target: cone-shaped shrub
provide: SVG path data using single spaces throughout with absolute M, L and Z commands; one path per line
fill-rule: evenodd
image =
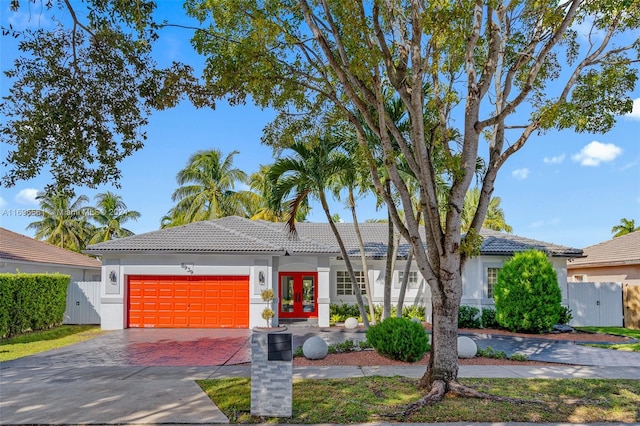
M 513 331 L 533 333 L 542 333 L 550 330 L 559 321 L 561 309 L 561 292 L 555 270 L 545 254 L 539 251 L 533 250 L 517 254 L 500 269 L 494 289 L 494 299 L 496 311 L 496 319 L 499 325 Z

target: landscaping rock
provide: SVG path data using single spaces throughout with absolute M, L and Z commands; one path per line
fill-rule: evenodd
M 328 345 L 322 338 L 318 336 L 314 336 L 306 340 L 303 345 L 303 355 L 308 359 L 322 359 L 326 357 L 328 353 Z
M 570 326 L 561 324 L 555 324 L 553 328 L 552 332 L 557 333 L 570 333 L 575 332 L 574 328 Z
M 458 349 L 458 358 L 472 358 L 476 356 L 477 352 L 477 346 L 475 342 L 470 338 L 466 336 L 460 336 L 457 341 Z
M 346 319 L 344 324 L 346 329 L 354 329 L 358 327 L 358 321 L 357 319 L 353 317 L 350 317 Z

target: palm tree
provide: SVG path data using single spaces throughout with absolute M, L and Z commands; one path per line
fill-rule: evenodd
M 611 232 L 614 234 L 613 237 L 614 238 L 638 231 L 640 230 L 640 226 L 638 227 L 635 226 L 635 220 L 633 219 L 630 220 L 625 218 L 621 218 L 620 225 L 613 226 Z
M 71 194 L 59 192 L 51 193 L 40 192 L 36 198 L 39 202 L 40 208 L 37 214 L 43 219 L 29 224 L 26 229 L 36 231 L 35 239 L 44 240 L 59 247 L 78 252 L 84 249 L 89 238 L 93 231 L 93 227 L 87 220 L 87 216 L 90 212 L 90 208 L 83 206 L 90 200 L 84 194 L 73 200 Z
M 260 165 L 259 170 L 249 176 L 249 180 L 251 189 L 255 195 L 253 199 L 253 205 L 246 208 L 253 213 L 251 215 L 251 220 L 263 220 L 273 222 L 279 222 L 286 221 L 286 212 L 283 211 L 280 205 L 273 203 L 273 183 L 268 177 L 272 165 Z M 305 220 L 310 210 L 308 205 L 304 204 L 298 210 L 296 214 L 296 221 L 300 222 Z
M 131 220 L 136 221 L 141 216 L 139 212 L 128 209 L 121 196 L 109 191 L 98 194 L 93 198 L 97 201 L 96 207 L 91 209 L 91 217 L 98 225 L 89 243 L 95 243 L 107 241 L 115 238 L 119 238 L 133 235 L 132 231 L 122 227 L 123 224 Z
M 330 187 L 333 180 L 346 168 L 351 166 L 351 160 L 339 150 L 341 142 L 327 137 L 318 139 L 309 145 L 297 141 L 289 148 L 295 153 L 288 157 L 278 159 L 273 165 L 269 173 L 269 179 L 274 183 L 273 198 L 274 204 L 282 205 L 283 201 L 288 214 L 287 226 L 292 233 L 296 234 L 295 221 L 297 211 L 308 201 L 309 197 L 314 197 L 319 200 L 331 229 L 337 241 L 348 272 L 359 309 L 365 328 L 370 327 L 362 296 L 348 253 L 331 214 L 326 197 L 325 190 Z M 292 194 L 293 198 L 287 198 Z
M 236 184 L 241 183 L 247 183 L 248 179 L 245 172 L 233 166 L 233 157 L 239 152 L 234 150 L 224 157 L 220 150 L 213 149 L 204 151 L 198 151 L 190 157 L 185 168 L 178 172 L 176 179 L 179 186 L 172 195 L 172 200 L 177 203 L 169 213 L 169 218 L 180 218 L 182 223 L 187 223 L 218 218 L 233 215 L 248 217 L 246 206 L 253 194 L 248 191 L 234 191 Z
M 512 227 L 505 222 L 504 212 L 500 206 L 501 201 L 500 197 L 492 197 L 489 203 L 489 207 L 484 221 L 482 227 L 485 228 L 497 231 L 503 231 L 509 233 L 513 231 Z M 463 209 L 461 220 L 461 229 L 463 233 L 466 233 L 469 229 L 477 208 L 480 196 L 480 191 L 478 187 L 474 187 L 468 191 L 464 200 Z

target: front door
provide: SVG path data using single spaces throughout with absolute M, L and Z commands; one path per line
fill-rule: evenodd
M 317 318 L 317 273 L 297 272 L 284 272 L 279 274 L 280 293 L 279 304 L 279 316 L 282 318 Z

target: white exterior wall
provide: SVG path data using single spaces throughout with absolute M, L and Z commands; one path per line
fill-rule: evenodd
M 275 298 L 271 307 L 276 314 L 272 324 L 278 324 L 278 306 L 279 296 L 278 273 L 283 272 L 318 272 L 318 326 L 329 327 L 330 319 L 329 307 L 331 303 L 356 304 L 355 295 L 337 295 L 336 277 L 338 271 L 347 269 L 342 261 L 326 257 L 306 256 L 272 256 L 173 254 L 104 256 L 103 261 L 100 300 L 101 325 L 104 330 L 121 329 L 126 325 L 127 275 L 242 275 L 249 276 L 250 296 L 249 327 L 263 327 L 267 324 L 261 315 L 266 305 L 259 293 L 268 287 L 274 290 Z M 463 272 L 463 289 L 462 304 L 479 307 L 494 307 L 493 299 L 487 298 L 487 267 L 500 267 L 510 257 L 492 256 L 481 256 L 468 261 Z M 431 294 L 428 286 L 413 262 L 412 271 L 418 272 L 419 282 L 417 288 L 408 288 L 405 297 L 405 306 L 424 305 L 426 309 L 426 320 L 431 321 Z M 367 262 L 372 290 L 371 298 L 374 304 L 382 304 L 384 291 L 384 281 L 386 262 L 382 260 L 371 260 Z M 566 258 L 550 258 L 557 272 L 562 295 L 562 305 L 567 305 L 567 283 Z M 405 261 L 396 261 L 393 278 L 392 303 L 396 305 L 399 293 L 399 273 L 404 270 Z M 351 259 L 355 270 L 362 270 L 360 259 Z M 260 272 L 265 278 L 264 283 L 259 281 Z M 113 273 L 116 279 L 113 283 L 109 278 Z
M 283 257 L 228 255 L 173 254 L 123 255 L 117 257 L 103 256 L 102 285 L 100 297 L 101 327 L 106 330 L 123 329 L 127 323 L 127 276 L 132 275 L 195 275 L 199 276 L 232 275 L 249 276 L 250 291 L 249 296 L 249 328 L 267 326 L 261 315 L 266 305 L 261 296 L 261 291 L 270 287 L 274 290 L 275 298 L 271 307 L 276 313 L 273 323 L 277 324 L 277 312 L 279 292 L 278 285 L 278 272 L 289 271 L 318 271 L 318 322 L 320 326 L 329 326 L 329 288 L 328 259 L 323 260 L 315 257 L 303 257 L 289 256 Z M 260 273 L 264 276 L 264 282 L 259 281 Z M 115 282 L 110 280 L 113 271 Z
M 463 273 L 463 292 L 461 305 L 465 305 L 474 306 L 481 310 L 484 307 L 494 307 L 494 303 L 493 298 L 488 298 L 488 281 L 487 272 L 488 268 L 500 268 L 507 261 L 512 258 L 508 256 L 481 256 L 468 260 Z M 557 274 L 558 282 L 562 296 L 562 304 L 568 306 L 567 277 L 566 258 L 555 258 L 549 257 L 550 260 Z
M 71 282 L 84 281 L 100 281 L 100 268 L 87 268 L 68 266 L 56 264 L 51 264 L 28 262 L 20 262 L 9 260 L 4 260 L 0 259 L 0 273 L 17 273 L 18 271 L 21 273 L 58 273 L 71 276 Z

